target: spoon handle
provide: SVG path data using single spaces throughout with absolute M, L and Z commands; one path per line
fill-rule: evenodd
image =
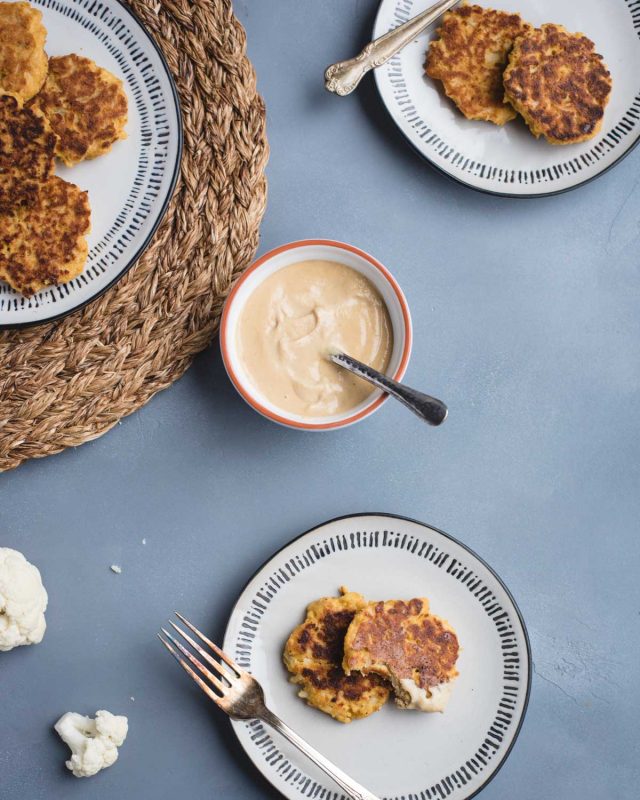
M 368 44 L 359 55 L 354 58 L 331 65 L 325 72 L 325 86 L 327 90 L 342 96 L 349 94 L 356 88 L 365 74 L 369 71 L 384 64 L 396 53 L 408 44 L 426 28 L 445 12 L 458 2 L 458 0 L 440 0 L 431 7 L 384 35 Z
M 386 376 L 369 366 L 343 353 L 333 353 L 329 355 L 331 361 L 393 396 L 430 425 L 437 426 L 444 422 L 448 413 L 447 407 L 442 401 L 399 383 Z

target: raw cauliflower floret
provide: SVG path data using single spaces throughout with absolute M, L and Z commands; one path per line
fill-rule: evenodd
M 91 777 L 101 770 L 112 765 L 118 759 L 118 749 L 125 741 L 128 731 L 128 719 L 124 716 L 116 716 L 105 710 L 98 710 L 94 719 L 74 712 L 69 712 L 63 715 L 54 726 L 56 731 L 72 752 L 71 758 L 65 764 L 75 777 Z
M 32 644 L 41 642 L 45 632 L 46 624 L 44 613 L 48 603 L 48 596 L 42 582 L 39 570 L 18 551 L 8 548 L 0 547 L 0 651 L 9 651 L 18 646 Z

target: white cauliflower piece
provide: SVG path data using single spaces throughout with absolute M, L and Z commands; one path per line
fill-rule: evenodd
M 63 715 L 54 726 L 56 731 L 72 752 L 71 758 L 65 764 L 75 777 L 91 777 L 101 770 L 112 765 L 118 759 L 118 749 L 125 741 L 128 731 L 128 719 L 124 716 L 116 716 L 105 710 L 98 710 L 94 719 L 74 712 L 69 712 Z
M 48 603 L 47 593 L 43 586 L 39 570 L 18 551 L 8 548 L 0 547 L 0 651 L 9 651 L 18 646 L 42 642 L 46 627 L 46 623 L 44 614 Z

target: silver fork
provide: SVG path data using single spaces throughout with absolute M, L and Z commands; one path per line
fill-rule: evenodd
M 180 614 L 175 612 L 178 619 L 216 655 L 217 660 L 187 633 L 171 621 L 170 625 L 201 657 L 215 672 L 210 671 L 202 662 L 167 630 L 162 627 L 162 635 L 158 634 L 160 640 L 183 668 L 217 706 L 235 720 L 259 719 L 267 723 L 282 735 L 336 782 L 346 795 L 354 800 L 380 800 L 376 796 L 357 783 L 310 745 L 267 708 L 262 687 L 252 675 L 239 667 L 235 662 Z M 200 674 L 190 667 L 191 663 Z

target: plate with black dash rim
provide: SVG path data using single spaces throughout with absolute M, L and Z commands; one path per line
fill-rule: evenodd
M 601 131 L 592 139 L 582 143 L 558 146 L 534 137 L 520 118 L 501 127 L 488 122 L 467 120 L 445 95 L 439 82 L 426 76 L 424 68 L 429 41 L 435 36 L 438 23 L 418 37 L 385 65 L 375 70 L 375 81 L 383 103 L 401 132 L 414 149 L 440 171 L 470 188 L 502 196 L 529 198 L 561 193 L 587 183 L 613 167 L 636 146 L 640 138 L 640 14 L 637 0 L 519 0 L 479 3 L 498 10 L 520 13 L 524 20 L 536 26 L 551 22 L 562 25 L 571 32 L 583 32 L 593 41 L 612 74 L 613 88 Z M 381 0 L 372 37 L 377 38 L 432 5 L 432 0 Z
M 387 800 L 407 798 L 442 798 L 466 800 L 481 790 L 503 766 L 519 734 L 527 708 L 531 679 L 531 653 L 524 620 L 505 584 L 485 562 L 462 543 L 428 525 L 399 516 L 374 513 L 339 518 L 316 527 L 288 543 L 255 573 L 241 594 L 231 614 L 224 640 L 224 649 L 262 683 L 269 707 L 312 745 L 370 791 Z M 446 619 L 457 633 L 461 649 L 457 666 L 460 674 L 453 685 L 450 702 L 443 714 L 401 710 L 391 702 L 369 717 L 344 725 L 304 703 L 290 682 L 282 660 L 283 647 L 291 631 L 303 621 L 307 604 L 321 597 L 336 595 L 343 584 L 371 600 L 428 597 L 433 613 Z M 342 797 L 331 780 L 262 721 L 233 721 L 232 726 L 245 751 L 264 776 L 287 798 Z
M 0 328 L 16 328 L 53 321 L 81 308 L 99 296 L 126 274 L 146 249 L 166 212 L 178 178 L 183 140 L 182 124 L 177 89 L 164 56 L 141 22 L 126 5 L 118 0 L 31 0 L 32 6 L 40 10 L 47 30 L 46 51 L 50 57 L 74 53 L 89 58 L 121 79 L 128 97 L 129 113 L 126 139 L 116 142 L 109 153 L 69 168 L 57 161 L 56 174 L 89 192 L 92 229 L 88 237 L 89 255 L 83 273 L 66 284 L 48 287 L 28 298 L 12 290 L 7 284 L 0 280 Z

